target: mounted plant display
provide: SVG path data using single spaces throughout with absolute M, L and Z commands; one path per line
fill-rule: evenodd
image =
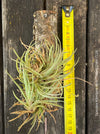
M 73 54 L 68 58 L 63 60 L 63 56 L 64 52 L 63 52 L 61 47 L 61 43 L 59 39 L 56 35 L 57 29 L 57 17 L 53 11 L 46 11 L 42 10 L 44 11 L 38 11 L 34 13 L 34 21 L 33 32 L 35 40 L 34 42 L 34 40 L 29 44 L 31 45 L 26 45 L 21 41 L 22 45 L 24 46 L 26 50 L 23 53 L 21 57 L 17 54 L 16 50 L 14 48 L 13 51 L 17 58 L 13 59 L 16 63 L 16 67 L 18 74 L 17 78 L 15 79 L 8 73 L 9 77 L 10 77 L 17 87 L 19 92 L 21 93 L 20 97 L 17 96 L 13 90 L 13 94 L 15 98 L 16 98 L 17 102 L 13 104 L 12 108 L 16 106 L 20 106 L 21 110 L 12 112 L 10 113 L 17 115 L 16 117 L 10 120 L 10 122 L 15 120 L 19 118 L 24 115 L 26 115 L 26 117 L 22 124 L 18 127 L 18 131 L 27 123 L 31 121 L 31 127 L 29 130 L 28 134 L 29 134 L 37 122 L 38 122 L 37 129 L 39 128 L 40 124 L 41 123 L 45 122 L 45 113 L 49 113 L 56 123 L 56 120 L 52 113 L 56 111 L 60 108 L 62 108 L 63 107 L 59 104 L 64 101 L 63 100 L 62 93 L 63 95 L 63 88 L 69 85 L 64 85 L 63 87 L 62 83 L 63 79 L 72 71 L 73 67 L 68 70 L 64 69 L 66 65 L 71 58 Z M 41 19 L 41 24 L 36 23 Z M 48 27 L 48 32 L 46 33 L 45 31 Z M 44 27 L 42 27 L 42 22 L 44 23 Z M 65 70 L 65 72 L 62 71 Z

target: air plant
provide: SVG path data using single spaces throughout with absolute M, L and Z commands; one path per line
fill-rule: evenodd
M 50 44 L 47 40 L 42 41 L 37 49 L 36 44 L 36 43 L 31 42 L 29 46 L 28 45 L 24 45 L 26 49 L 23 53 L 21 57 L 20 57 L 14 49 L 13 50 L 17 58 L 15 60 L 13 59 L 16 63 L 16 68 L 18 72 L 18 76 L 15 80 L 8 72 L 9 77 L 10 77 L 17 87 L 21 95 L 20 97 L 17 96 L 13 90 L 13 94 L 15 98 L 16 98 L 17 102 L 13 104 L 12 108 L 16 106 L 19 106 L 24 108 L 23 110 L 11 112 L 11 114 L 13 114 L 17 115 L 16 117 L 10 120 L 10 122 L 21 117 L 21 116 L 26 115 L 26 119 L 23 122 L 18 128 L 18 131 L 27 123 L 31 121 L 31 127 L 29 130 L 28 134 L 29 134 L 38 121 L 37 130 L 41 122 L 44 122 L 44 114 L 45 112 L 49 113 L 54 120 L 55 120 L 55 118 L 52 113 L 52 112 L 56 111 L 60 108 L 62 108 L 62 107 L 59 102 L 63 102 L 62 95 L 64 86 L 62 84 L 63 79 L 71 72 L 72 68 L 69 70 L 65 70 L 64 68 L 70 59 L 71 59 L 72 55 L 68 58 L 63 60 L 63 55 L 64 53 L 61 48 L 61 44 L 58 38 L 59 37 L 55 37 L 55 41 L 54 44 Z M 63 74 L 63 69 L 65 71 Z M 19 81 L 19 82 L 16 81 L 20 80 Z

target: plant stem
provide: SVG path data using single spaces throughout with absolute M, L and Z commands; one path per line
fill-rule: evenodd
M 47 134 L 47 113 L 45 111 L 45 134 Z

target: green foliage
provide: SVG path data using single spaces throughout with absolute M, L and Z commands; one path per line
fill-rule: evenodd
M 36 122 L 38 122 L 38 124 L 37 129 L 42 121 L 43 123 L 44 121 L 44 113 L 47 112 L 52 116 L 54 120 L 55 120 L 53 115 L 52 114 L 53 111 L 57 111 L 58 109 L 63 107 L 58 103 L 63 101 L 62 100 L 63 96 L 62 98 L 63 91 L 62 80 L 68 75 L 71 70 L 66 70 L 66 73 L 63 74 L 64 67 L 68 62 L 71 58 L 73 56 L 71 56 L 67 59 L 63 60 L 63 55 L 64 53 L 61 48 L 61 44 L 58 38 L 56 36 L 54 44 L 49 44 L 49 42 L 45 40 L 46 41 L 41 42 L 41 43 L 37 49 L 36 45 L 34 43 L 24 48 L 28 48 L 23 53 L 21 57 L 20 57 L 14 49 L 13 50 L 18 59 L 15 60 L 16 64 L 16 68 L 19 74 L 16 79 L 20 80 L 18 84 L 15 79 L 8 73 L 9 76 L 15 84 L 20 92 L 21 96 L 20 98 L 13 92 L 14 97 L 17 99 L 17 103 L 15 103 L 12 107 L 19 105 L 24 107 L 24 109 L 25 110 L 12 112 L 11 114 L 15 114 L 18 116 L 9 121 L 12 121 L 16 119 L 17 119 L 23 115 L 26 114 L 26 118 L 24 122 L 19 126 L 18 131 L 22 128 L 22 126 L 31 121 L 31 127 L 28 134 L 30 133 Z

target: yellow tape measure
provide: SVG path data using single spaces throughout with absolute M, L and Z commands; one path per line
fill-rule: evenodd
M 64 112 L 65 128 L 65 134 L 76 134 L 76 119 L 75 102 L 75 89 L 74 68 L 73 69 L 69 75 L 64 79 L 64 85 L 69 85 L 69 86 L 64 88 Z M 63 58 L 64 59 L 69 58 L 67 57 L 71 56 L 74 51 L 74 15 L 73 6 L 63 6 L 62 9 L 62 25 L 63 41 L 63 51 L 67 53 L 64 53 Z M 74 54 L 71 59 L 65 67 L 64 70 L 64 73 L 66 73 L 65 71 L 68 70 L 72 69 L 72 68 L 74 65 Z

